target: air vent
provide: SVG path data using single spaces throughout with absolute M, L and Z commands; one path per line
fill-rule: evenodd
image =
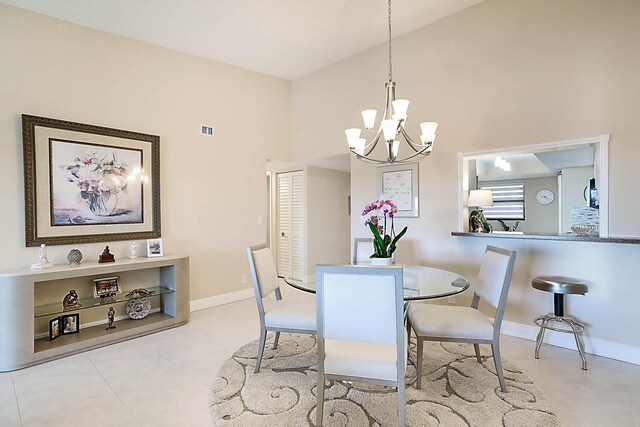
M 207 136 L 213 136 L 214 134 L 214 128 L 211 126 L 205 125 L 201 125 L 201 134 Z

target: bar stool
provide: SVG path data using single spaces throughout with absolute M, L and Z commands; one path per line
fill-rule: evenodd
M 538 317 L 534 321 L 536 325 L 540 326 L 540 330 L 537 336 L 535 352 L 535 358 L 539 359 L 539 351 L 543 341 L 544 335 L 546 329 L 564 333 L 572 333 L 575 339 L 578 351 L 582 360 L 582 369 L 587 371 L 587 362 L 584 353 L 584 346 L 581 339 L 581 335 L 585 329 L 583 325 L 570 318 L 564 316 L 564 296 L 570 294 L 578 294 L 583 295 L 588 292 L 588 286 L 583 282 L 574 278 L 558 276 L 537 276 L 532 281 L 532 287 L 541 291 L 550 292 L 554 294 L 554 315 L 550 314 Z M 572 329 L 562 328 L 558 328 L 549 326 L 549 322 L 564 323 Z

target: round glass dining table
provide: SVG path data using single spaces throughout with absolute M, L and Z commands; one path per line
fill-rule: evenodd
M 403 268 L 403 279 L 404 297 L 405 303 L 414 300 L 419 300 L 439 298 L 451 296 L 458 294 L 469 288 L 469 282 L 465 277 L 453 272 L 441 269 L 430 267 L 411 265 L 401 265 L 397 264 L 391 267 Z M 284 281 L 289 285 L 295 288 L 306 292 L 315 293 L 316 289 L 315 275 L 310 275 L 303 278 L 283 277 Z

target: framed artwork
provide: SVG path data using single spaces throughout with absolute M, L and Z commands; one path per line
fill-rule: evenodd
M 122 291 L 118 276 L 114 276 L 116 277 L 111 277 L 95 279 L 92 281 L 94 282 L 93 291 L 94 298 L 105 297 L 109 297 L 118 294 L 122 293 Z
M 60 321 L 60 317 L 52 318 L 49 322 L 49 341 L 53 341 L 61 335 Z
M 396 205 L 398 209 L 397 217 L 419 217 L 419 188 L 418 163 L 413 163 L 377 167 L 378 194 L 381 199 L 391 199 Z
M 76 314 L 72 314 L 64 315 L 60 316 L 60 326 L 62 335 L 67 335 L 71 334 L 78 333 L 80 329 L 79 313 L 74 313 Z
M 159 257 L 163 256 L 163 246 L 162 239 L 158 238 L 160 239 L 153 239 L 147 240 L 147 256 L 150 257 Z
M 84 243 L 155 238 L 160 236 L 160 157 L 158 136 L 22 114 L 24 162 L 26 246 L 30 246 Z

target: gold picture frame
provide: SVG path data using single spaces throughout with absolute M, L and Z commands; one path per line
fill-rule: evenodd
M 26 246 L 57 245 L 157 238 L 161 236 L 160 184 L 160 136 L 23 114 L 22 119 L 24 162 L 25 204 L 25 226 Z

